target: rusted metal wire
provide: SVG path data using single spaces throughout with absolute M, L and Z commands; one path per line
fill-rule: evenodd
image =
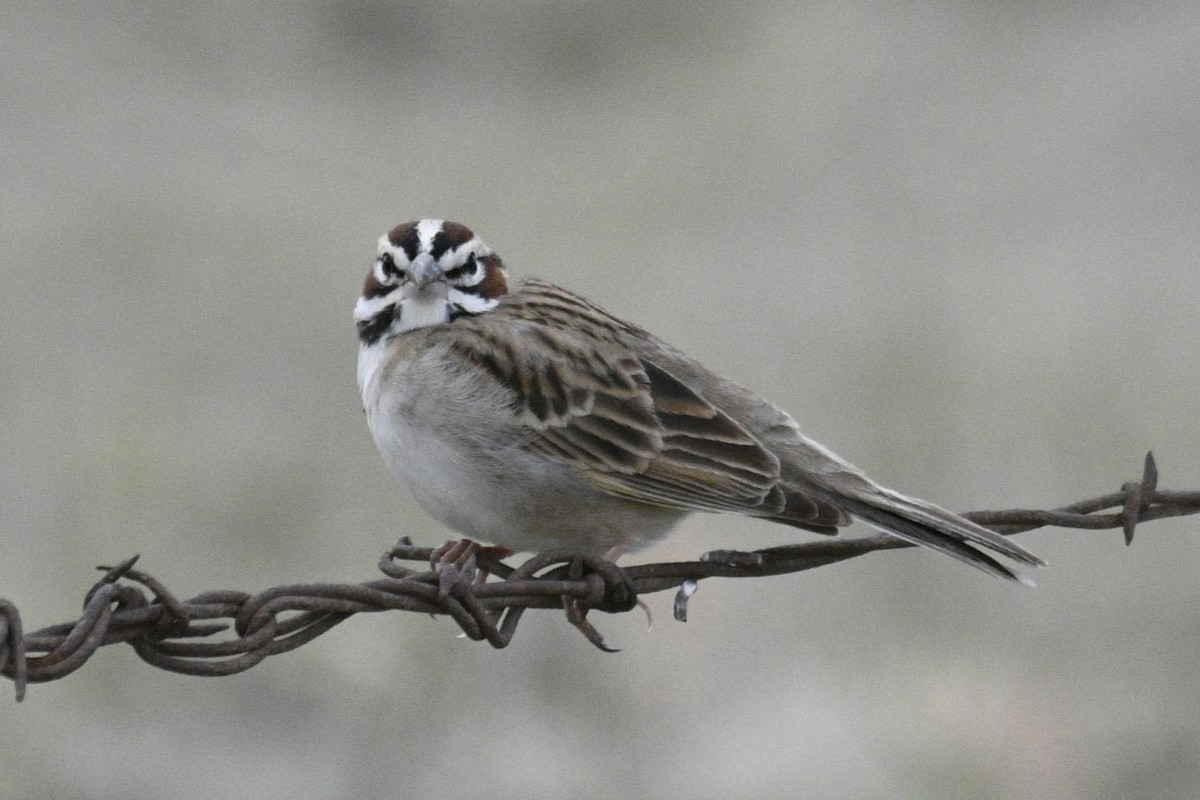
M 253 595 L 235 591 L 210 591 L 182 602 L 154 577 L 134 568 L 136 557 L 110 568 L 87 594 L 80 619 L 24 634 L 18 608 L 0 598 L 0 673 L 14 681 L 17 700 L 22 700 L 27 684 L 59 680 L 82 666 L 102 645 L 127 642 L 143 660 L 162 669 L 191 675 L 216 676 L 240 673 L 270 656 L 301 646 L 357 613 L 397 610 L 449 615 L 470 639 L 485 640 L 498 649 L 509 645 L 524 610 L 558 608 L 598 648 L 609 650 L 586 616 L 590 609 L 618 614 L 636 607 L 639 595 L 676 589 L 675 617 L 686 620 L 687 602 L 701 579 L 713 577 L 744 578 L 799 572 L 882 550 L 911 546 L 892 537 L 880 535 L 863 538 L 832 539 L 750 552 L 714 551 L 696 561 L 619 567 L 602 559 L 559 549 L 539 553 L 516 567 L 503 563 L 486 547 L 473 555 L 457 580 L 448 583 L 429 565 L 433 550 L 402 539 L 378 561 L 385 578 L 358 584 L 306 584 L 274 587 Z M 1200 512 L 1200 493 L 1157 490 L 1157 472 L 1152 455 L 1147 454 L 1141 480 L 1124 484 L 1118 492 L 1051 510 L 976 511 L 963 515 L 1007 535 L 1046 526 L 1086 529 L 1122 528 L 1128 545 L 1139 522 Z M 419 569 L 403 565 L 417 561 Z

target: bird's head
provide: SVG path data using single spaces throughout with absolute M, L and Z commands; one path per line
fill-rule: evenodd
M 366 276 L 362 293 L 355 307 L 355 318 L 361 342 L 366 346 L 408 330 L 451 322 L 461 317 L 477 315 L 493 308 L 508 291 L 508 277 L 500 258 L 466 226 L 445 220 L 424 219 L 398 225 L 378 240 L 378 254 Z

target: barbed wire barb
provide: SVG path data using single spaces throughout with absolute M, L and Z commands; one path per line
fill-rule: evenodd
M 243 672 L 271 656 L 298 648 L 358 613 L 406 611 L 449 616 L 467 637 L 502 648 L 510 644 L 523 613 L 529 609 L 558 609 L 596 648 L 612 651 L 587 617 L 590 611 L 621 613 L 637 607 L 641 595 L 675 589 L 674 617 L 686 622 L 689 601 L 703 578 L 753 578 L 799 572 L 879 551 L 913 546 L 883 535 L 824 540 L 751 551 L 711 551 L 696 561 L 623 566 L 561 548 L 536 554 L 515 567 L 499 560 L 491 549 L 481 548 L 455 578 L 447 580 L 429 565 L 434 548 L 416 546 L 404 536 L 376 565 L 385 577 L 360 584 L 305 584 L 274 587 L 255 594 L 228 590 L 210 591 L 182 601 L 154 577 L 136 568 L 137 555 L 109 568 L 87 593 L 79 619 L 25 634 L 17 605 L 0 598 L 0 673 L 13 681 L 17 701 L 22 701 L 28 684 L 58 680 L 80 668 L 103 646 L 127 642 L 146 663 L 171 672 L 212 677 Z M 1148 452 L 1140 481 L 1125 483 L 1118 492 L 1050 510 L 973 511 L 963 515 L 1006 536 L 1047 526 L 1088 530 L 1120 529 L 1128 546 L 1139 524 L 1162 518 L 1200 513 L 1200 491 L 1159 491 L 1157 466 Z

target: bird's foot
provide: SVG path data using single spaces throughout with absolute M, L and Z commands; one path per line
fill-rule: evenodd
M 439 594 L 446 597 L 455 587 L 465 590 L 487 581 L 489 573 L 478 567 L 477 560 L 479 555 L 487 555 L 497 560 L 511 556 L 515 551 L 499 546 L 485 546 L 465 538 L 458 540 L 450 540 L 433 551 L 430 558 L 431 569 L 438 575 Z

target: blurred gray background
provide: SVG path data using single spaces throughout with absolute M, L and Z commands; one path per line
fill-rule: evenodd
M 125 3 L 5 5 L 0 28 L 0 594 L 20 604 L 30 629 L 73 618 L 98 565 L 141 553 L 143 566 L 180 592 L 375 578 L 374 560 L 403 532 L 432 545 L 446 537 L 392 482 L 369 439 L 355 386 L 353 304 L 380 233 L 401 220 L 438 215 L 468 223 L 518 271 L 559 281 L 639 323 L 792 411 L 806 431 L 892 486 L 958 509 L 1048 507 L 1116 490 L 1154 449 L 1167 488 L 1200 488 L 1200 278 L 1200 13 L 1192 3 L 635 3 L 543 2 L 404 4 L 363 1 L 285 5 Z M 529 615 L 507 651 L 457 638 L 453 624 L 408 613 L 355 618 L 313 644 L 235 677 L 203 681 L 159 672 L 114 646 L 66 681 L 32 687 L 24 705 L 0 700 L 0 797 L 206 797 L 301 798 L 462 797 L 1192 798 L 1200 779 L 1200 519 L 1148 524 L 1129 550 L 1116 532 L 1042 531 L 1020 539 L 1052 563 L 1032 592 L 987 578 L 945 558 L 906 550 L 786 578 L 703 583 L 686 626 L 671 621 L 669 596 L 652 596 L 653 630 L 639 614 L 594 618 L 621 654 L 599 654 L 556 614 Z M 804 538 L 790 528 L 705 516 L 628 563 L 691 557 L 711 547 L 759 547 Z

